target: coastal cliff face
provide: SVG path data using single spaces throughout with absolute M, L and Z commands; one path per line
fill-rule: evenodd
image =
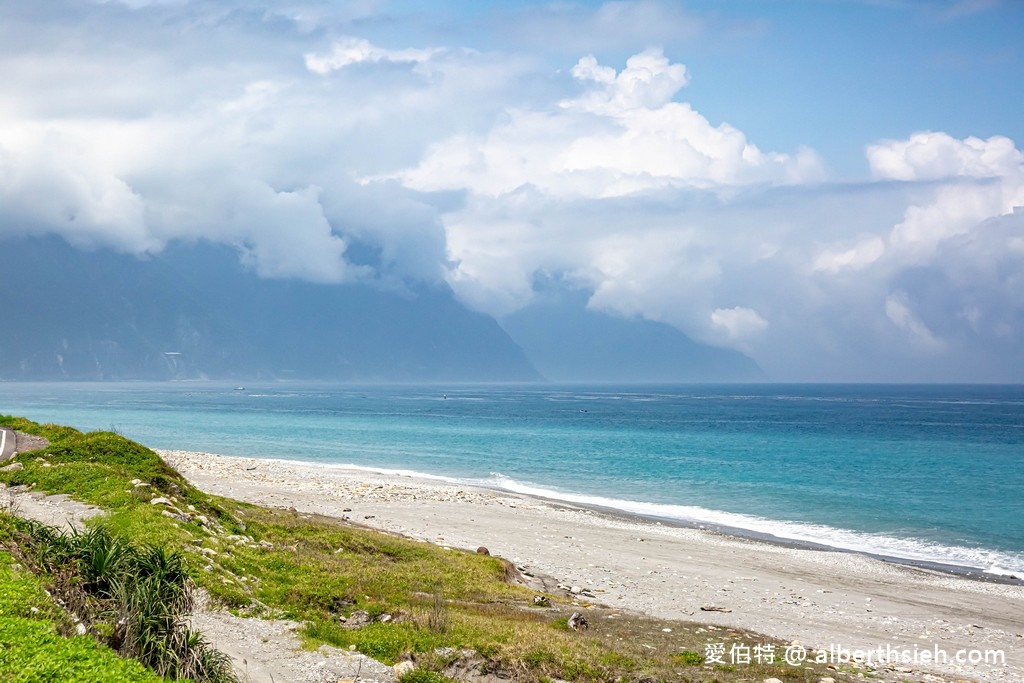
M 243 267 L 232 249 L 208 246 L 176 247 L 148 260 L 106 251 L 79 252 L 57 238 L 3 241 L 4 276 L 1 285 L 4 324 L 0 328 L 0 380 L 94 380 L 226 378 L 295 378 L 371 381 L 463 380 L 468 381 L 529 381 L 541 379 L 525 355 L 492 318 L 465 309 L 445 286 L 413 285 L 389 290 L 360 285 L 325 285 L 291 280 L 261 279 Z
M 761 381 L 765 377 L 754 361 L 739 352 L 700 344 L 668 325 L 638 319 L 626 320 L 586 309 L 586 292 L 539 292 L 537 303 L 501 321 L 464 307 L 444 283 L 320 284 L 291 279 L 261 278 L 241 263 L 235 249 L 207 244 L 173 245 L 157 256 L 142 258 L 104 250 L 80 251 L 57 237 L 0 241 L 3 274 L 0 283 L 0 381 L 34 380 L 315 379 L 342 381 L 513 381 L 702 382 Z
M 637 318 L 627 319 L 586 308 L 589 292 L 549 289 L 541 293 L 531 305 L 501 320 L 502 325 L 516 343 L 522 347 L 541 374 L 553 381 L 698 383 L 703 382 L 760 382 L 768 379 L 755 361 L 736 350 L 719 348 L 696 342 L 679 330 L 667 324 Z

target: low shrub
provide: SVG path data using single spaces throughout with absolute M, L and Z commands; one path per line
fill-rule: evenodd
M 158 546 L 138 547 L 112 535 L 103 526 L 84 532 L 65 532 L 34 521 L 3 515 L 4 534 L 9 550 L 38 572 L 50 576 L 56 597 L 94 635 L 121 655 L 141 662 L 161 676 L 188 679 L 196 682 L 233 683 L 237 681 L 227 656 L 213 649 L 200 634 L 190 629 L 184 621 L 193 606 L 193 585 L 183 554 Z

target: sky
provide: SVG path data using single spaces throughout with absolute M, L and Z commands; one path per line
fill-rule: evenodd
M 775 381 L 1024 381 L 1024 3 L 1017 0 L 765 0 L 565 2 L 326 0 L 0 0 L 0 239 L 57 234 L 83 250 L 107 249 L 147 257 L 174 243 L 207 240 L 232 246 L 261 277 L 398 286 L 405 282 L 447 283 L 466 306 L 500 317 L 527 306 L 551 283 L 588 293 L 592 310 L 669 323 L 698 341 L 744 351 Z

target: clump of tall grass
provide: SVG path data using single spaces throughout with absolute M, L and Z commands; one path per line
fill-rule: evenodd
M 186 618 L 193 606 L 194 586 L 182 553 L 155 546 L 139 547 L 114 536 L 105 528 L 99 527 L 86 531 L 65 531 L 37 522 L 4 515 L 5 540 L 9 550 L 18 555 L 38 572 L 48 574 L 52 579 L 55 596 L 76 622 L 75 628 L 87 630 L 125 657 L 137 660 L 166 678 L 187 678 L 199 683 L 237 683 L 229 658 L 212 647 L 200 634 L 189 627 Z

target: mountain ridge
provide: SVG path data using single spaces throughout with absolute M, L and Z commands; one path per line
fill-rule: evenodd
M 499 321 L 463 306 L 446 284 L 396 283 L 389 287 L 366 284 L 321 284 L 298 280 L 262 278 L 242 264 L 235 249 L 202 241 L 194 244 L 172 243 L 160 254 L 141 258 L 105 250 L 83 251 L 54 236 L 0 241 L 4 277 L 0 282 L 4 323 L 0 329 L 0 380 L 180 380 L 184 379 L 265 380 L 530 382 L 541 381 L 672 382 L 756 381 L 765 379 L 755 362 L 738 352 L 701 345 L 669 325 L 638 319 L 628 320 L 586 308 L 587 292 L 543 288 L 535 303 Z

